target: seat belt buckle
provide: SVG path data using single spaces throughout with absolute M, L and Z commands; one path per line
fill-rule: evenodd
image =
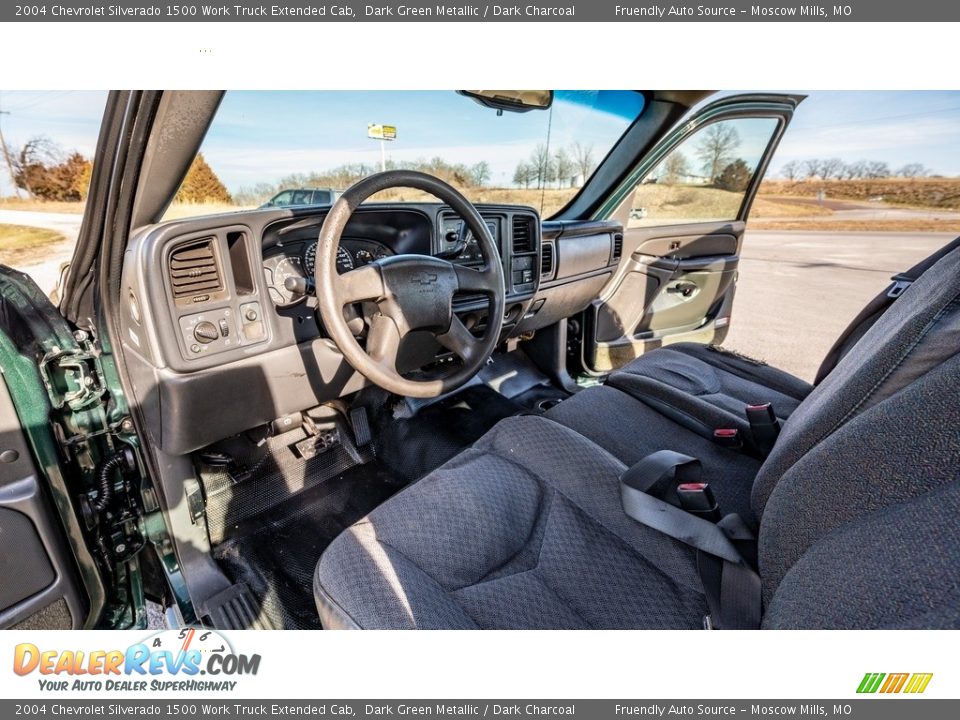
M 909 279 L 898 276 L 892 277 L 893 283 L 887 293 L 887 297 L 894 299 L 898 298 L 903 294 L 906 289 L 910 287 L 913 281 Z
M 702 482 L 695 482 L 691 483 L 681 483 L 675 488 L 682 510 L 712 522 L 720 521 L 721 515 L 717 501 L 708 483 Z
M 746 416 L 750 427 L 752 439 L 758 451 L 765 457 L 770 453 L 780 433 L 780 423 L 771 402 L 759 404 L 751 404 L 746 406 Z
M 738 429 L 734 428 L 718 428 L 714 430 L 713 438 L 716 443 L 726 448 L 733 449 L 738 449 L 742 448 L 742 440 Z

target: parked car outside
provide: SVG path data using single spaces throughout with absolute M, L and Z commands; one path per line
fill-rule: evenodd
M 261 206 L 262 208 L 315 205 L 332 205 L 342 193 L 331 188 L 297 188 L 283 190 Z

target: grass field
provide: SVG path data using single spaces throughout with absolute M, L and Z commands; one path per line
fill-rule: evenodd
M 800 181 L 766 180 L 761 184 L 761 195 L 786 196 L 804 198 L 817 197 L 821 190 L 828 199 L 875 202 L 906 207 L 948 209 L 960 209 L 960 178 L 885 178 L 858 180 L 806 180 Z
M 15 267 L 28 264 L 42 258 L 48 246 L 64 241 L 64 237 L 55 231 L 18 225 L 0 224 L 0 264 L 9 265 Z
M 835 210 L 812 201 L 822 191 L 829 201 L 852 202 L 875 208 L 911 208 L 946 212 L 960 207 L 960 178 L 928 178 L 906 179 L 890 179 L 846 181 L 798 181 L 768 180 L 764 182 L 752 208 L 750 225 L 752 229 L 786 230 L 925 232 L 958 230 L 956 219 L 948 216 L 887 219 L 850 219 L 835 215 Z M 650 226 L 683 219 L 706 218 L 711 219 L 734 216 L 739 206 L 739 194 L 708 187 L 649 184 L 638 188 L 633 207 L 644 207 L 645 217 L 631 219 L 631 225 Z M 466 192 L 473 202 L 526 205 L 540 210 L 543 217 L 550 217 L 568 203 L 577 192 L 577 188 L 522 189 L 518 188 L 472 188 Z M 0 198 L 0 209 L 64 213 L 82 213 L 83 203 L 50 202 Z M 221 203 L 211 204 L 174 203 L 166 212 L 164 220 L 245 210 L 251 207 Z M 433 200 L 430 196 L 415 190 L 395 189 L 373 196 L 374 201 L 418 201 Z
M 543 201 L 543 216 L 547 217 L 557 212 L 576 194 L 578 188 L 546 189 L 480 188 L 469 191 L 468 196 L 473 202 L 527 205 L 539 210 Z M 253 209 L 253 206 L 236 205 L 224 203 L 173 203 L 162 218 L 166 220 Z M 36 200 L 22 200 L 3 198 L 0 202 L 0 210 L 15 210 L 60 213 L 83 213 L 84 202 L 48 202 Z M 433 197 L 419 191 L 402 189 L 385 191 L 374 196 L 371 200 L 389 202 L 424 201 L 436 201 Z
M 58 202 L 30 199 L 19 199 L 11 197 L 4 197 L 0 199 L 0 210 L 8 210 L 74 214 L 83 212 L 84 202 Z

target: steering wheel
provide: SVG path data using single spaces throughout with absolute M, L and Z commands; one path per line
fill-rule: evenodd
M 395 394 L 419 398 L 437 397 L 463 386 L 484 366 L 498 342 L 505 303 L 504 277 L 499 253 L 489 230 L 474 206 L 452 186 L 432 176 L 414 171 L 399 170 L 379 173 L 363 179 L 344 192 L 326 216 L 319 235 L 315 262 L 315 282 L 319 313 L 328 334 L 352 367 L 373 383 Z M 344 229 L 359 205 L 377 192 L 402 187 L 423 190 L 447 204 L 464 221 L 478 243 L 484 265 L 476 270 L 430 256 L 409 254 L 384 257 L 339 276 L 336 268 L 336 256 Z M 443 376 L 422 380 L 408 379 L 397 369 L 398 353 L 403 343 L 420 341 L 425 334 L 463 360 L 459 368 Z M 482 337 L 475 337 L 451 309 L 455 292 L 482 293 L 488 300 L 488 321 Z M 365 349 L 360 346 L 344 315 L 345 307 L 362 302 L 369 329 Z

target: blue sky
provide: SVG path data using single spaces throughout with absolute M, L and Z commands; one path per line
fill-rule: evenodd
M 550 121 L 551 146 L 567 145 L 577 140 L 594 145 L 599 155 L 625 127 L 622 108 L 608 108 L 611 112 L 596 112 L 574 102 L 558 101 L 551 119 L 548 113 L 507 114 L 502 117 L 451 92 L 384 92 L 295 93 L 247 92 L 229 93 L 203 148 L 209 160 L 231 190 L 260 181 L 273 182 L 286 174 L 327 168 L 348 162 L 379 163 L 379 144 L 366 138 L 366 122 L 397 124 L 399 140 L 388 145 L 389 156 L 402 161 L 441 155 L 451 161 L 470 164 L 485 159 L 493 168 L 493 183 L 509 183 L 516 161 L 545 138 Z M 960 92 L 895 91 L 881 92 L 813 91 L 800 107 L 773 163 L 774 173 L 789 160 L 835 156 L 847 161 L 863 159 L 887 161 L 893 168 L 916 161 L 943 175 L 960 175 Z M 15 148 L 33 136 L 45 135 L 66 149 L 93 155 L 105 92 L 72 91 L 4 92 L 0 92 L 0 108 L 11 113 L 0 117 L 8 145 Z M 0 166 L 0 195 L 10 194 L 10 181 Z M 603 104 L 608 98 L 584 92 L 579 99 Z
M 391 124 L 398 128 L 398 140 L 386 144 L 387 157 L 401 162 L 440 156 L 449 162 L 471 164 L 485 159 L 492 168 L 494 184 L 510 184 L 517 162 L 551 134 L 551 147 L 566 146 L 578 139 L 597 148 L 608 147 L 619 137 L 642 106 L 642 96 L 630 93 L 635 106 L 624 105 L 620 93 L 565 93 L 556 100 L 553 112 L 506 113 L 502 116 L 466 98 L 449 91 L 390 91 L 382 92 L 250 92 L 228 93 L 201 150 L 231 189 L 264 180 L 271 181 L 291 173 L 307 173 L 349 163 L 380 164 L 380 143 L 367 138 L 367 123 Z

